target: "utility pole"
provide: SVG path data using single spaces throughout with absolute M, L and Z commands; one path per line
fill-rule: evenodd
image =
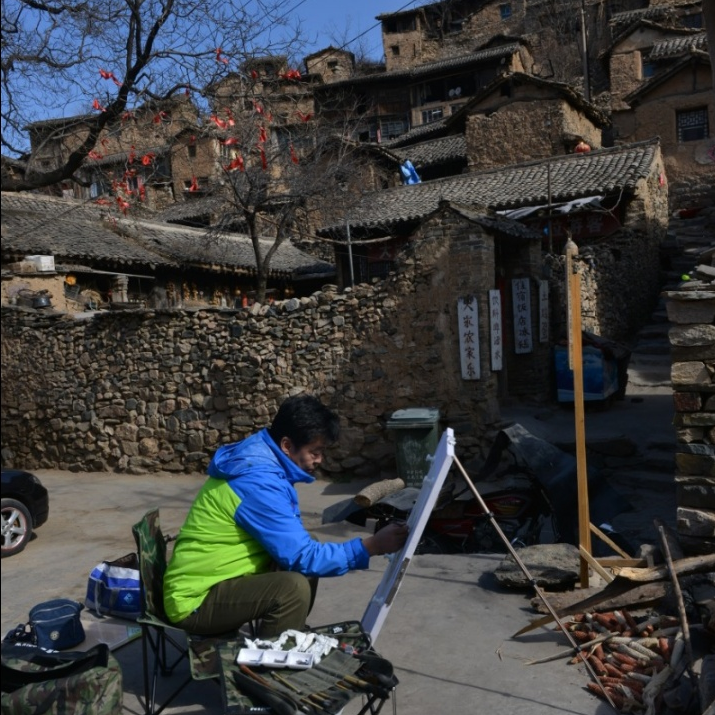
M 585 0 L 581 0 L 580 18 L 581 22 L 581 38 L 582 60 L 582 70 L 584 78 L 584 96 L 586 101 L 590 101 L 590 92 L 589 69 L 588 57 L 587 36 L 585 9 Z
M 354 276 L 353 259 L 351 239 L 350 224 L 348 219 L 346 222 L 346 228 L 347 244 L 349 261 L 350 279 L 350 286 L 353 287 L 354 285 Z

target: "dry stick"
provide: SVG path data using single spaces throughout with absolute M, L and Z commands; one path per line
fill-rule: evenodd
M 672 582 L 677 603 L 681 627 L 686 650 L 687 664 L 687 669 L 692 681 L 695 694 L 699 699 L 697 684 L 698 680 L 693 668 L 694 659 L 688 621 L 681 589 L 672 559 L 666 532 L 662 524 L 658 528 L 659 533 L 668 571 Z
M 551 616 L 572 646 L 574 654 L 580 658 L 592 679 L 599 687 L 607 701 L 617 713 L 617 709 L 611 697 L 599 679 L 593 668 L 567 628 L 547 599 L 544 593 L 530 573 L 496 520 L 494 515 L 489 509 L 459 460 L 455 455 L 454 461 L 482 509 L 503 541 L 509 552 L 530 583 L 533 588 L 548 610 Z

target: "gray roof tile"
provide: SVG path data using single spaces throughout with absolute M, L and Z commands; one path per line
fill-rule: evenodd
M 359 206 L 351 212 L 351 227 L 387 233 L 401 223 L 419 220 L 436 210 L 440 201 L 448 201 L 469 207 L 486 207 L 496 210 L 548 203 L 548 175 L 550 166 L 551 201 L 563 201 L 585 196 L 622 190 L 633 190 L 637 182 L 650 174 L 659 145 L 658 139 L 593 151 L 586 154 L 573 154 L 496 169 L 429 181 L 414 185 L 402 186 L 366 195 Z M 342 235 L 345 226 L 339 224 L 322 228 L 318 235 Z
M 191 265 L 227 269 L 237 268 L 255 270 L 256 263 L 250 238 L 242 235 L 213 236 L 205 230 L 189 228 L 128 217 L 111 216 L 98 206 L 80 201 L 27 193 L 5 193 L 1 194 L 2 206 L 2 256 L 11 260 L 20 255 L 43 254 L 56 256 L 57 263 L 112 264 L 140 266 L 150 269 Z M 272 260 L 270 273 L 284 275 L 296 273 L 329 274 L 334 271 L 333 265 L 302 252 L 288 241 L 281 245 Z M 272 239 L 261 240 L 264 252 L 272 245 Z
M 390 149 L 391 153 L 395 154 L 403 161 L 409 159 L 417 169 L 426 167 L 456 159 L 466 159 L 466 139 L 464 135 L 454 135 L 435 139 L 404 147 Z
M 695 34 L 662 40 L 655 43 L 649 55 L 649 59 L 653 60 L 674 57 L 687 53 L 693 50 L 707 51 L 708 46 L 706 33 L 703 32 Z

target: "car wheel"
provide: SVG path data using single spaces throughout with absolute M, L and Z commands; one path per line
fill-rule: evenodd
M 1 503 L 2 521 L 2 543 L 1 547 L 2 557 L 11 556 L 23 550 L 32 536 L 32 520 L 30 512 L 24 504 L 13 499 L 2 499 Z

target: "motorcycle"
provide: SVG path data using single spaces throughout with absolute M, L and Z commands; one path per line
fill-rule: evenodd
M 512 546 L 517 548 L 536 544 L 565 542 L 578 545 L 576 466 L 573 456 L 531 434 L 520 425 L 515 424 L 498 432 L 486 459 L 474 480 L 474 485 L 489 511 L 485 512 L 471 490 L 459 476 L 448 479 L 427 522 L 415 553 L 447 553 L 506 552 L 507 548 L 491 521 L 492 516 Z M 353 500 L 346 500 L 326 510 L 323 515 L 323 524 L 344 520 L 365 527 L 369 519 L 375 519 L 375 532 L 390 522 L 407 520 L 421 490 L 408 487 L 383 497 L 368 507 L 358 507 Z M 632 555 L 636 549 L 609 525 L 613 516 L 632 508 L 596 471 L 589 472 L 589 492 L 591 496 L 591 520 L 625 551 Z M 593 554 L 599 557 L 612 553 L 603 543 L 595 542 Z
M 549 541 L 559 541 L 560 537 L 548 496 L 537 480 L 525 470 L 511 469 L 491 479 L 474 484 L 490 512 L 486 513 L 467 486 L 460 487 L 457 481 L 450 482 L 442 492 L 422 534 L 416 553 L 453 553 L 506 552 L 506 546 L 493 526 L 491 514 L 510 543 L 516 548 Z M 405 488 L 397 497 L 389 496 L 366 510 L 365 517 L 375 519 L 375 532 L 394 520 L 406 520 L 409 516 L 409 501 L 415 501 L 419 492 L 413 488 Z

